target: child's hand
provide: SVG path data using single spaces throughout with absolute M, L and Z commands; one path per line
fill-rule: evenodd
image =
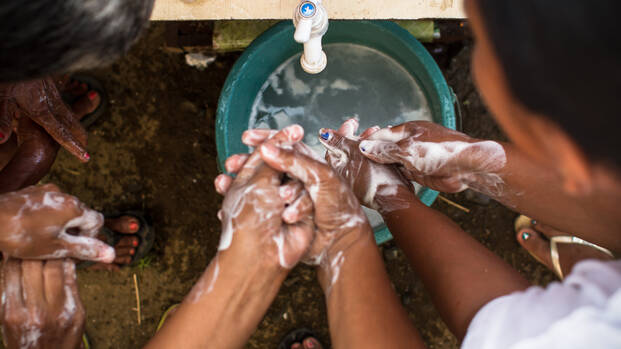
M 499 174 L 506 164 L 506 157 L 504 149 L 499 143 L 492 141 L 481 141 L 431 122 L 421 121 L 413 121 L 389 128 L 382 129 L 370 135 L 367 139 L 360 142 L 360 152 L 373 161 L 384 164 L 397 164 L 401 172 L 409 179 L 438 191 L 454 193 L 470 188 L 493 197 L 498 197 L 504 189 L 504 183 Z
M 368 160 L 359 150 L 360 140 L 365 139 L 377 131 L 380 127 L 374 127 L 367 130 L 359 137 L 355 136 L 359 122 L 355 119 L 349 119 L 336 131 L 329 129 L 320 129 L 319 140 L 327 149 L 326 159 L 331 166 L 352 188 L 358 199 L 363 205 L 377 210 L 383 213 L 408 207 L 413 193 L 413 188 L 410 182 L 401 175 L 395 165 L 385 165 Z M 407 198 L 401 194 L 406 194 Z

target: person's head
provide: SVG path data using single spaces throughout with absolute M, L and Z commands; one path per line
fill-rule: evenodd
M 53 74 L 58 74 L 81 69 L 92 68 L 111 61 L 126 52 L 145 26 L 150 16 L 154 0 L 41 0 L 35 1 L 3 0 L 0 4 L 0 52 L 0 81 L 11 82 L 31 79 Z
M 473 75 L 483 97 L 494 116 L 515 144 L 534 158 L 555 166 L 563 177 L 566 190 L 574 194 L 587 193 L 592 186 L 592 167 L 604 168 L 617 177 L 621 168 L 621 122 L 618 115 L 621 107 L 621 41 L 618 37 L 617 18 L 621 5 L 619 1 L 543 0 L 500 1 L 496 0 L 466 0 L 466 7 L 477 42 L 472 59 Z

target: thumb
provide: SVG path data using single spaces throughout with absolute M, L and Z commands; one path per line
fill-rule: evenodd
M 95 238 L 83 236 L 76 236 L 62 233 L 60 237 L 66 250 L 66 256 L 77 259 L 97 262 L 110 263 L 115 259 L 115 252 L 114 248 Z
M 378 163 L 385 164 L 392 164 L 396 163 L 404 165 L 406 161 L 403 160 L 408 157 L 408 153 L 406 152 L 396 143 L 388 141 L 370 140 L 362 140 L 359 145 L 359 149 L 364 156 Z
M 284 262 L 287 264 L 282 266 L 289 269 L 299 262 L 308 250 L 313 239 L 314 233 L 312 222 L 300 222 L 300 223 L 288 226 L 286 230 L 287 231 L 284 236 L 284 243 L 289 254 Z

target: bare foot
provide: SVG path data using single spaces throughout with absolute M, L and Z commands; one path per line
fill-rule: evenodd
M 98 93 L 94 90 L 90 90 L 87 84 L 69 78 L 65 78 L 62 83 L 65 85 L 59 88 L 63 93 L 73 97 L 74 101 L 71 107 L 73 112 L 81 119 L 86 115 L 91 113 L 97 109 L 101 102 L 101 99 Z
M 533 221 L 525 226 L 523 225 L 517 232 L 517 240 L 532 256 L 551 270 L 555 272 L 550 252 L 550 238 L 556 236 L 570 236 L 573 234 L 564 233 L 544 224 Z M 574 243 L 562 243 L 557 245 L 560 265 L 563 275 L 569 275 L 573 269 L 574 265 L 583 260 L 588 259 L 613 260 L 610 256 L 594 248 Z
M 105 219 L 105 227 L 120 234 L 129 234 L 121 238 L 115 246 L 116 258 L 112 264 L 97 263 L 90 267 L 91 270 L 106 270 L 115 271 L 119 270 L 122 266 L 130 264 L 138 246 L 139 240 L 137 236 L 130 236 L 140 230 L 140 222 L 137 218 L 130 216 L 120 216 L 122 217 L 111 219 Z M 106 238 L 103 234 L 97 237 L 102 241 L 106 241 Z
M 318 340 L 312 337 L 307 337 L 309 338 L 304 339 L 302 343 L 296 343 L 292 344 L 291 349 L 322 349 L 322 345 L 320 344 Z

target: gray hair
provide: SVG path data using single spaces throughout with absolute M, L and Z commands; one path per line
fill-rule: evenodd
M 111 62 L 126 52 L 135 41 L 147 23 L 153 7 L 154 0 L 37 0 L 33 1 L 3 0 L 0 4 L 0 81 L 10 82 L 36 78 L 49 75 L 90 68 Z

